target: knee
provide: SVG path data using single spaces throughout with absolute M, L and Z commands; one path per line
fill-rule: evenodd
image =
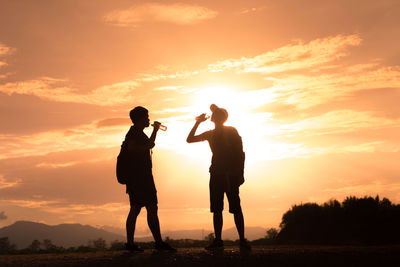
M 222 217 L 222 211 L 214 211 L 213 213 L 214 217 Z
M 141 209 L 142 208 L 138 206 L 134 206 L 130 208 L 130 210 L 129 215 L 137 217 L 140 213 Z
M 241 207 L 238 207 L 238 208 L 232 211 L 231 214 L 232 212 L 234 216 L 237 217 L 243 216 L 242 210 Z
M 147 212 L 148 216 L 157 216 L 158 210 L 158 206 L 156 205 L 152 206 L 145 207 L 147 208 Z

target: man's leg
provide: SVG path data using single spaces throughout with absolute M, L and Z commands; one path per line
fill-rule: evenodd
M 245 239 L 244 234 L 244 217 L 241 209 L 240 211 L 236 211 L 234 214 L 234 219 L 235 223 L 238 233 L 240 240 L 244 240 Z
M 159 220 L 158 215 L 158 208 L 156 204 L 155 205 L 147 206 L 146 205 L 147 213 L 147 219 L 148 225 L 152 233 L 154 239 L 156 243 L 161 243 L 162 241 L 160 230 Z
M 244 234 L 244 218 L 240 202 L 239 192 L 239 188 L 237 187 L 232 187 L 230 191 L 228 193 L 227 191 L 227 196 L 229 203 L 229 209 L 230 213 L 233 213 L 234 217 L 235 224 L 237 229 L 240 240 L 244 240 L 245 239 Z
M 229 203 L 230 211 L 234 215 L 234 219 L 240 240 L 240 249 L 248 251 L 251 250 L 251 246 L 247 240 L 245 239 L 244 230 L 244 217 L 242 211 L 241 204 L 240 206 L 239 188 L 232 188 L 230 192 L 228 193 L 227 194 Z
M 223 224 L 223 218 L 222 211 L 214 211 L 213 214 L 213 221 L 214 227 L 215 239 L 218 240 L 222 240 L 221 237 L 222 228 Z
M 215 240 L 219 241 L 222 240 L 221 235 L 223 223 L 223 217 L 222 213 L 223 209 L 223 205 L 224 195 L 223 184 L 221 184 L 221 177 L 216 174 L 211 173 L 209 185 L 210 203 L 210 210 L 213 214 L 213 224 L 214 228 Z
M 141 210 L 141 208 L 139 205 L 135 204 L 134 204 L 132 205 L 131 206 L 130 211 L 127 218 L 126 223 L 127 242 L 129 245 L 133 245 L 134 243 L 134 236 L 135 228 L 137 217 L 139 214 Z

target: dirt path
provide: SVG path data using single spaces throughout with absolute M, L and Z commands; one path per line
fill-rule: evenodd
M 28 255 L 0 255 L 0 266 L 94 266 L 98 267 L 105 266 L 204 266 L 208 267 L 213 266 L 244 266 L 248 267 L 253 266 L 400 266 L 400 246 L 369 246 L 369 247 L 339 246 L 257 246 L 249 253 L 241 253 L 236 247 L 227 247 L 224 251 L 212 253 L 200 248 L 185 248 L 179 249 L 177 253 L 161 253 L 151 250 L 147 250 L 143 253 L 137 253 L 133 254 L 122 251 L 113 251 L 82 253 L 48 254 Z

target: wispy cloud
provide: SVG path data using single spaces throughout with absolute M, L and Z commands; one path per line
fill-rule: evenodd
M 130 7 L 129 9 L 113 11 L 104 16 L 104 22 L 119 26 L 136 26 L 143 22 L 153 21 L 164 22 L 182 25 L 187 25 L 196 24 L 206 20 L 212 19 L 217 16 L 218 12 L 202 6 L 179 3 L 169 4 L 152 2 L 154 3 L 146 3 Z
M 308 109 L 335 100 L 349 98 L 354 91 L 382 88 L 398 88 L 400 81 L 400 67 L 383 67 L 379 61 L 350 63 L 337 60 L 348 54 L 348 47 L 360 45 L 362 41 L 358 35 L 340 35 L 314 40 L 308 43 L 299 42 L 250 58 L 231 59 L 215 63 L 202 70 L 187 70 L 173 71 L 173 68 L 165 68 L 165 73 L 160 73 L 161 69 L 155 73 L 140 74 L 133 80 L 102 86 L 84 94 L 64 85 L 68 81 L 44 77 L 30 81 L 0 85 L 0 91 L 10 94 L 29 94 L 55 101 L 85 103 L 106 106 L 113 106 L 123 103 L 135 103 L 136 97 L 154 93 L 153 114 L 164 116 L 161 121 L 169 123 L 169 132 L 186 127 L 198 111 L 202 110 L 212 94 L 214 100 L 230 110 L 234 124 L 240 128 L 241 121 L 249 124 L 239 131 L 249 139 L 271 138 L 275 136 L 282 138 L 273 145 L 266 143 L 279 157 L 293 157 L 293 151 L 300 155 L 320 154 L 339 150 L 308 147 L 300 141 L 294 144 L 284 138 L 291 136 L 318 136 L 370 129 L 381 129 L 398 125 L 400 121 L 379 116 L 372 110 L 355 111 L 352 107 L 344 107 L 334 110 L 326 109 L 323 114 L 311 114 Z M 0 147 L 4 157 L 11 156 L 31 155 L 79 148 L 83 146 L 89 148 L 118 146 L 129 122 L 129 118 L 116 117 L 97 120 L 89 124 L 57 132 L 45 132 L 27 137 L 18 137 L 10 150 L 10 136 L 1 136 L 5 140 Z M 257 88 L 242 81 L 244 90 L 224 90 L 223 86 L 190 87 L 194 75 L 196 81 L 200 81 L 212 75 L 225 75 L 231 77 L 255 75 L 251 72 L 257 72 Z M 301 113 L 296 122 L 277 119 L 275 114 L 268 111 L 268 107 L 273 104 L 284 104 Z M 173 103 L 164 104 L 158 94 L 167 96 L 170 91 L 176 91 Z M 254 136 L 252 125 L 258 125 L 258 136 Z M 143 94 L 144 90 L 137 92 L 138 88 L 155 88 Z M 371 145 L 352 149 L 373 149 Z M 173 146 L 176 139 L 172 138 L 168 145 Z M 342 147 L 342 151 L 349 151 L 350 147 Z M 51 142 L 47 140 L 63 140 L 59 142 Z M 375 142 L 376 138 L 366 143 Z M 167 83 L 163 80 L 172 80 Z M 176 135 L 180 136 L 177 130 Z
M 108 148 L 120 145 L 124 137 L 125 131 L 129 128 L 129 124 L 113 125 L 113 127 L 98 126 L 98 120 L 92 123 L 66 130 L 47 131 L 29 135 L 0 135 L 0 159 L 18 157 L 41 155 L 45 155 L 52 152 L 69 151 L 83 148 L 86 150 L 97 148 Z M 9 145 L 11 141 L 13 145 Z
M 5 204 L 26 208 L 37 209 L 42 210 L 46 212 L 58 214 L 83 215 L 93 214 L 97 212 L 117 212 L 121 211 L 125 212 L 130 206 L 126 203 L 109 203 L 97 205 L 67 203 L 66 201 L 60 199 L 54 200 L 34 200 L 12 199 L 7 200 L 0 200 L 0 203 Z
M 360 90 L 374 89 L 379 88 L 399 88 L 400 82 L 400 67 L 386 67 L 378 66 L 372 69 L 363 69 L 359 66 L 341 67 L 339 71 L 332 74 L 308 75 L 289 75 L 286 77 L 268 77 L 267 79 L 274 82 L 274 88 L 283 96 L 279 99 L 286 103 L 294 105 L 298 108 L 303 109 L 309 108 L 313 106 L 325 103 L 334 99 L 342 99 L 349 96 L 353 92 Z
M 1 175 L 0 176 L 0 189 L 1 189 L 17 186 L 20 182 L 20 181 L 18 178 L 17 180 L 12 182 L 8 181 Z
M 7 46 L 0 42 L 0 57 L 4 57 L 4 56 L 12 54 L 12 53 L 16 50 L 12 48 Z M 0 67 L 3 64 L 5 64 L 5 62 L 1 62 L 0 60 Z
M 361 38 L 357 35 L 339 35 L 337 36 L 324 38 L 314 40 L 305 45 L 303 41 L 299 41 L 295 44 L 285 46 L 263 54 L 253 57 L 243 57 L 239 59 L 231 59 L 225 60 L 209 65 L 209 71 L 216 72 L 228 70 L 234 70 L 238 72 L 248 72 L 271 73 L 289 71 L 306 68 L 315 67 L 342 57 L 348 54 L 344 49 L 350 46 L 357 46 L 361 44 Z
M 239 14 L 250 14 L 261 11 L 265 10 L 268 7 L 266 6 L 262 6 L 258 7 L 244 8 L 240 10 Z
M 9 47 L 5 45 L 0 42 L 0 68 L 4 67 L 8 65 L 6 61 L 2 59 L 2 58 L 12 54 L 15 50 L 14 48 Z M 9 74 L 10 73 L 3 74 L 5 73 L 0 73 L 0 79 L 6 78 Z
M 126 126 L 131 124 L 131 120 L 128 118 L 110 118 L 106 119 L 100 120 L 96 123 L 96 125 L 98 128 L 108 127 L 119 126 L 123 125 Z
M 351 110 L 336 110 L 334 111 L 328 112 L 318 116 L 305 119 L 292 124 L 288 124 L 280 126 L 280 130 L 283 132 L 301 132 L 302 135 L 313 135 L 332 134 L 355 131 L 363 128 L 374 129 L 378 129 L 386 127 L 394 127 L 400 124 L 400 120 L 394 120 L 380 117 L 376 117 L 370 112 L 362 112 Z
M 38 79 L 20 82 L 13 82 L 0 85 L 0 91 L 10 95 L 15 93 L 20 94 L 32 95 L 58 102 L 67 102 L 91 104 L 103 106 L 108 106 L 123 103 L 128 103 L 133 101 L 136 97 L 131 93 L 138 87 L 139 83 L 135 81 L 127 81 L 99 87 L 88 93 L 78 93 L 77 89 L 69 87 L 66 85 L 68 81 L 63 79 L 57 79 L 49 77 L 42 77 Z
M 176 91 L 183 88 L 185 86 L 163 86 L 161 87 L 156 88 L 153 90 L 160 91 Z
M 400 183 L 384 183 L 381 181 L 377 180 L 372 182 L 369 184 L 353 184 L 341 187 L 333 188 L 328 188 L 323 191 L 328 193 L 332 193 L 335 195 L 340 195 L 345 196 L 354 195 L 356 191 L 357 195 L 378 195 L 376 194 L 385 195 L 389 193 L 387 192 L 395 193 L 400 190 Z

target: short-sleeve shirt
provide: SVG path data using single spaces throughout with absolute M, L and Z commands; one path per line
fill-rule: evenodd
M 241 137 L 240 136 L 235 128 L 229 126 L 225 126 L 218 130 L 210 130 L 198 135 L 203 142 L 207 140 L 211 149 L 212 153 L 212 157 L 210 169 L 210 173 L 215 174 L 225 174 L 237 177 L 238 181 L 236 182 L 240 185 L 244 180 L 243 176 L 244 164 L 244 155 Z
M 128 150 L 129 156 L 132 163 L 131 166 L 131 170 L 132 174 L 129 178 L 127 184 L 127 190 L 128 192 L 136 190 L 153 191 L 156 191 L 152 174 L 152 167 L 151 152 L 150 148 L 143 150 Z M 134 148 L 135 145 L 140 146 L 145 146 L 150 144 L 150 140 L 144 132 L 133 127 L 132 126 L 126 135 L 125 142 L 127 142 L 128 147 Z

